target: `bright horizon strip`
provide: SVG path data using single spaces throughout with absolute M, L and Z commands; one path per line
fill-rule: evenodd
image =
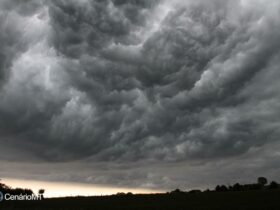
M 115 194 L 119 192 L 125 192 L 123 193 L 131 192 L 135 194 L 161 193 L 161 191 L 152 190 L 148 189 L 137 188 L 122 188 L 106 186 L 90 184 L 77 183 L 65 182 L 56 182 L 28 180 L 24 180 L 8 178 L 2 178 L 1 182 L 13 188 L 27 188 L 32 190 L 36 195 L 39 189 L 45 189 L 44 197 L 49 198 L 55 197 L 78 196 L 91 196 L 106 195 L 110 195 Z

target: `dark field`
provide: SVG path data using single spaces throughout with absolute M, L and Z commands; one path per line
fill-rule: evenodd
M 143 195 L 131 195 L 92 197 L 58 198 L 60 199 L 46 199 L 42 201 L 22 202 L 23 201 L 13 202 L 7 202 L 7 201 L 0 203 L 0 209 L 6 210 L 13 209 L 38 210 L 51 210 L 55 209 L 64 210 L 184 210 L 244 210 L 280 210 L 280 190 L 263 190 L 259 191 L 235 192 L 207 192 L 190 194 L 192 193 L 165 194 Z

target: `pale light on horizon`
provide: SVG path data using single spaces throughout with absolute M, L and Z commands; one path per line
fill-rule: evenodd
M 32 190 L 36 195 L 39 189 L 45 189 L 45 194 L 43 195 L 47 198 L 55 197 L 78 196 L 91 196 L 106 195 L 110 195 L 115 194 L 119 192 L 125 192 L 123 193 L 131 192 L 135 194 L 158 193 L 162 191 L 151 190 L 149 189 L 123 188 L 108 186 L 97 185 L 80 183 L 62 182 L 39 181 L 29 180 L 25 180 L 6 178 L 0 180 L 5 184 L 13 188 L 27 188 Z

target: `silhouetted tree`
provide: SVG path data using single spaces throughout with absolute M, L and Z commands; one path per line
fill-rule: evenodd
M 217 187 L 216 185 L 215 191 L 220 192 L 224 192 L 228 191 L 228 189 L 225 185 L 221 185 L 221 187 L 219 184 Z
M 0 188 L 2 191 L 10 189 L 10 187 L 2 183 L 0 183 Z
M 21 195 L 19 194 L 33 195 L 33 191 L 29 189 L 16 188 L 14 189 L 9 186 L 5 185 L 7 184 L 0 183 L 0 191 L 3 193 L 8 193 L 12 195 Z
M 266 178 L 264 177 L 259 177 L 258 180 L 258 184 L 262 185 L 260 186 L 265 186 L 267 183 L 268 182 Z
M 269 186 L 269 189 L 278 189 L 279 188 L 279 184 L 277 182 L 273 181 L 272 181 Z
M 224 185 L 222 185 L 220 190 L 223 192 L 229 191 L 228 190 L 228 188 Z
M 189 193 L 194 194 L 202 193 L 201 192 L 201 190 L 194 189 L 194 190 L 189 191 Z
M 24 193 L 22 194 L 33 195 L 33 191 L 30 189 L 24 189 L 23 191 Z
M 215 187 L 215 191 L 219 192 L 220 190 L 220 185 L 218 185 Z
M 39 196 L 40 194 L 43 199 L 44 197 L 45 189 L 39 189 L 38 192 Z
M 169 193 L 176 194 L 181 193 L 183 192 L 179 189 L 176 189 L 172 191 Z
M 248 190 L 246 191 L 253 190 L 259 190 L 263 187 L 259 184 L 246 184 L 244 185 L 243 186 L 244 190 Z
M 234 190 L 232 191 L 242 191 L 244 189 L 243 186 L 238 183 L 236 183 L 237 184 L 234 184 L 232 189 Z

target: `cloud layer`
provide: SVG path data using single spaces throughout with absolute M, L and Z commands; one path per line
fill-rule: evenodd
M 183 162 L 223 160 L 227 158 L 238 158 L 249 153 L 255 149 L 277 144 L 280 127 L 279 60 L 280 50 L 280 3 L 248 0 L 232 1 L 172 1 L 154 0 L 132 1 L 108 0 L 102 1 L 96 0 L 16 1 L 0 0 L 0 11 L 0 141 L 3 146 L 0 151 L 18 151 L 14 156 L 2 155 L 2 161 L 29 161 L 39 160 L 44 162 L 69 161 L 78 161 L 97 164 L 101 161 L 111 164 L 128 165 L 137 162 L 150 164 L 159 163 L 178 164 Z M 166 183 L 169 179 L 163 176 L 162 183 L 148 183 L 146 187 L 174 186 Z M 112 181 L 104 181 L 113 184 L 117 177 L 111 171 Z M 143 177 L 147 177 L 147 169 L 142 168 Z M 133 174 L 126 180 L 138 179 Z

